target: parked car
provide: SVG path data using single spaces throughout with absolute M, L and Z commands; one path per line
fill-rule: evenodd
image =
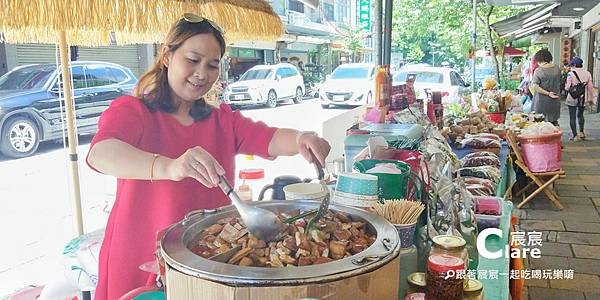
M 442 100 L 446 103 L 453 103 L 458 101 L 462 92 L 470 85 L 464 81 L 457 71 L 451 68 L 439 67 L 415 66 L 408 66 L 403 68 L 393 76 L 393 85 L 399 85 L 405 83 L 408 74 L 416 74 L 416 80 L 414 86 L 417 97 L 423 99 L 426 97 L 425 90 L 438 91 L 442 93 Z
M 301 103 L 304 93 L 304 78 L 294 65 L 286 63 L 282 63 L 274 65 L 257 65 L 246 71 L 237 82 L 228 85 L 223 94 L 223 101 L 233 106 L 264 105 L 270 108 L 276 107 L 278 102 L 286 100 L 293 100 L 294 103 Z
M 376 68 L 374 64 L 366 63 L 353 63 L 349 64 L 343 64 L 337 67 L 321 86 L 319 90 L 319 96 L 322 108 L 328 108 L 332 105 L 337 105 L 360 106 L 371 102 L 373 97 L 375 86 L 375 76 Z
M 0 77 L 0 152 L 8 157 L 17 158 L 29 156 L 36 151 L 40 142 L 62 138 L 63 128 L 61 110 L 64 106 L 59 97 L 59 87 L 58 78 L 61 71 L 53 64 L 36 64 L 17 67 Z M 108 107 L 112 100 L 124 94 L 130 94 L 137 82 L 137 77 L 127 68 L 113 63 L 86 61 L 72 62 L 73 89 L 77 129 L 79 134 L 94 134 L 97 130 L 98 120 L 102 112 Z

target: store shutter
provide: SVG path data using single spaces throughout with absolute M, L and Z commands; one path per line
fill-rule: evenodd
M 16 46 L 17 66 L 25 65 L 30 64 L 35 64 L 56 63 L 57 59 L 56 54 L 56 46 L 48 44 L 18 44 Z
M 78 52 L 79 56 L 78 60 L 83 61 L 83 60 L 96 61 L 102 61 L 114 63 L 130 68 L 135 75 L 139 77 L 142 70 L 140 70 L 140 59 L 137 45 L 128 45 L 124 46 L 91 47 L 80 47 Z

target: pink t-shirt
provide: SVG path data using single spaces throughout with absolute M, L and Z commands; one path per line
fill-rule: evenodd
M 579 78 L 583 83 L 587 83 L 586 87 L 586 91 L 585 100 L 588 102 L 593 102 L 594 98 L 592 75 L 591 76 L 590 72 L 582 68 L 574 68 L 569 73 L 565 85 L 565 90 L 568 91 L 572 85 L 579 83 L 579 81 L 573 72 L 574 70 Z M 577 106 L 577 99 L 575 99 L 567 92 L 566 104 L 572 106 Z
M 181 181 L 157 180 L 159 181 L 118 179 L 115 203 L 110 214 L 99 258 L 99 281 L 95 295 L 96 300 L 116 300 L 125 293 L 146 283 L 149 273 L 139 270 L 138 266 L 145 262 L 153 260 L 156 247 L 156 233 L 174 223 L 182 220 L 186 213 L 193 210 L 214 208 L 230 204 L 230 201 L 219 188 L 209 189 L 190 177 Z M 241 153 L 269 157 L 268 146 L 276 129 L 242 116 L 239 111 L 233 112 L 227 104 L 214 109 L 208 118 L 185 127 L 171 115 L 162 111 L 150 112 L 140 99 L 129 96 L 124 96 L 114 100 L 100 118 L 98 132 L 93 139 L 90 148 L 96 143 L 102 140 L 115 138 L 128 143 L 142 150 L 172 158 L 177 158 L 190 148 L 200 146 L 209 152 L 225 169 L 228 180 L 233 184 L 235 177 L 235 155 Z

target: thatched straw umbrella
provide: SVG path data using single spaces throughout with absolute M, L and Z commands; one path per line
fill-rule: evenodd
M 68 45 L 98 46 L 111 44 L 112 39 L 119 44 L 148 43 L 161 43 L 170 26 L 186 12 L 191 12 L 209 19 L 219 24 L 226 33 L 226 41 L 230 43 L 241 40 L 275 40 L 282 35 L 283 31 L 280 19 L 273 11 L 270 5 L 263 0 L 0 0 L 0 42 L 19 43 L 59 43 L 62 73 L 66 75 L 62 78 L 70 78 Z M 79 235 L 83 234 L 80 187 L 77 160 L 77 136 L 74 120 L 72 89 L 70 80 L 64 80 L 64 89 L 72 184 L 74 203 L 75 224 Z

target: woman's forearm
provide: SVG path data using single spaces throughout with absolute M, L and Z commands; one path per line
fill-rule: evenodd
M 543 89 L 540 85 L 536 84 L 533 84 L 534 90 L 537 92 L 535 93 L 539 93 L 543 95 L 549 95 L 550 92 L 547 91 Z
M 285 128 L 281 128 L 276 131 L 271 140 L 268 151 L 271 156 L 290 156 L 295 155 L 299 153 L 298 147 L 298 143 L 297 138 L 299 131 Z
M 163 179 L 170 179 L 167 171 L 167 166 L 171 159 L 160 155 L 155 157 L 154 153 L 143 151 L 117 139 L 109 139 L 97 142 L 89 152 L 88 163 L 102 173 L 124 179 L 156 180 Z

